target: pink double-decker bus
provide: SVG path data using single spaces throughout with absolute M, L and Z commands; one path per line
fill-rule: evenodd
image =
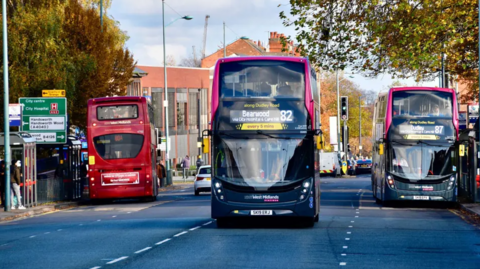
M 456 187 L 457 177 L 455 143 L 458 139 L 459 132 L 458 113 L 456 95 L 453 89 L 421 87 L 402 87 L 390 89 L 388 93 L 380 93 L 375 103 L 373 129 L 374 139 L 372 177 L 372 188 L 374 197 L 378 203 L 395 200 L 448 201 L 456 201 L 457 191 Z
M 317 140 L 320 134 L 319 113 L 319 94 L 316 82 L 316 74 L 306 58 L 288 57 L 232 57 L 218 60 L 213 79 L 212 102 L 211 140 L 212 164 L 212 187 L 211 212 L 219 227 L 224 226 L 238 218 L 249 218 L 264 217 L 269 218 L 292 217 L 304 220 L 307 225 L 312 226 L 318 221 L 320 202 L 320 180 L 314 176 L 318 173 L 318 157 Z

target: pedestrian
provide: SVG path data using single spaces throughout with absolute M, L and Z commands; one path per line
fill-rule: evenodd
M 18 205 L 18 209 L 27 209 L 22 205 L 21 200 L 20 186 L 22 173 L 21 172 L 21 162 L 19 159 L 15 164 L 12 175 L 11 176 L 11 209 L 13 210 L 15 209 L 14 202 L 14 193 L 17 198 Z
M 188 155 L 187 154 L 183 160 L 182 160 L 181 164 L 183 171 L 183 179 L 187 179 L 188 177 L 187 173 L 190 166 L 190 160 Z
M 163 186 L 162 182 L 164 182 L 163 179 L 166 178 L 166 170 L 164 166 L 161 162 L 161 160 L 159 160 L 156 167 L 157 169 L 158 186 L 160 187 L 164 187 Z
M 4 205 L 5 205 L 5 178 L 6 180 L 5 176 L 6 172 L 5 167 L 5 161 L 2 160 L 0 166 L 0 196 L 1 204 Z
M 198 155 L 198 157 L 196 162 L 197 172 L 199 169 L 204 163 L 201 157 L 201 155 Z

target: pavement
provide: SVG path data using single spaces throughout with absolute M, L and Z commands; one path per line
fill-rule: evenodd
M 3 210 L 3 205 L 0 205 L 0 223 L 2 222 L 15 220 L 37 216 L 57 211 L 71 208 L 76 207 L 83 205 L 88 204 L 88 201 L 74 201 L 70 202 L 58 202 L 41 205 L 34 207 L 27 208 L 23 210 L 18 209 L 12 210 L 7 212 Z M 176 184 L 158 189 L 162 192 L 173 190 L 179 190 L 184 189 L 190 186 L 192 184 L 184 184 L 174 183 Z
M 85 205 L 36 217 L 0 223 L 0 268 L 193 268 L 197 269 L 232 268 L 340 268 L 344 267 L 359 268 L 480 268 L 480 229 L 465 219 L 456 207 L 437 203 L 405 203 L 387 207 L 376 203 L 372 196 L 369 174 L 356 177 L 344 178 L 321 178 L 322 192 L 320 218 L 313 228 L 300 228 L 280 219 L 265 221 L 251 218 L 246 222 L 238 222 L 227 228 L 217 228 L 214 220 L 210 219 L 210 193 L 195 196 L 192 184 L 185 184 L 185 188 L 165 191 L 159 194 L 157 201 L 150 203 L 134 201 L 119 201 L 95 206 Z

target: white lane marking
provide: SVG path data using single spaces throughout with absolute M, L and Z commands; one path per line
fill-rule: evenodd
M 359 214 L 361 212 L 356 212 L 356 214 Z
M 155 244 L 156 245 L 160 245 L 171 240 L 172 239 L 167 238 L 169 239 L 166 239 Z
M 182 192 L 187 191 L 185 190 L 179 190 Z
M 343 246 L 343 249 L 347 249 L 349 247 L 347 246 Z
M 193 231 L 197 229 L 201 228 L 201 226 L 199 226 L 195 227 L 188 230 Z
M 50 232 L 46 232 L 43 234 L 50 234 Z
M 358 218 L 360 216 L 355 216 L 355 218 Z
M 351 232 L 347 232 L 347 234 L 351 234 Z
M 152 248 L 153 247 L 146 247 L 146 248 L 139 250 L 133 253 L 138 254 L 140 253 L 148 250 Z
M 91 268 L 89 269 L 98 269 L 102 267 L 100 266 L 96 266 Z
M 342 253 L 341 256 L 346 256 L 347 254 L 346 253 Z
M 59 232 L 63 230 L 61 229 L 56 230 Z
M 349 228 L 353 228 L 353 226 L 348 226 Z
M 109 262 L 106 263 L 108 264 L 112 264 L 117 262 L 128 258 L 128 256 L 124 256 L 113 260 Z
M 96 221 L 98 222 L 102 220 L 100 219 L 98 220 Z
M 33 238 L 37 236 L 35 235 L 33 235 L 28 238 Z
M 189 232 L 186 231 L 182 231 L 184 232 L 179 233 L 173 236 L 176 237 L 180 236 Z
M 346 266 L 347 263 L 345 262 L 340 262 L 340 266 Z
M 112 216 L 112 218 L 116 218 L 118 216 Z
M 127 212 L 127 214 L 130 214 L 132 212 Z
M 83 224 L 79 224 L 79 226 L 83 226 Z
M 354 223 L 354 221 L 351 221 L 351 223 Z
M 349 241 L 351 239 L 349 238 L 345 238 L 346 241 Z
M 210 221 L 204 224 L 202 225 L 204 226 L 208 225 L 212 223 L 212 221 Z

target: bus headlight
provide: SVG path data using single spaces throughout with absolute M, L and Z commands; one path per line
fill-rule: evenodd
M 395 183 L 393 179 L 389 174 L 387 177 L 387 182 L 390 187 L 390 188 L 394 189 L 395 187 Z
M 215 187 L 214 192 L 219 199 L 223 201 L 225 197 L 224 196 L 221 182 L 219 181 L 215 181 L 214 186 Z
M 300 192 L 301 196 L 300 194 L 299 200 L 302 201 L 308 197 L 308 193 L 310 189 L 311 185 L 311 181 L 309 178 L 302 183 L 302 190 Z
M 453 188 L 455 184 L 455 176 L 451 176 L 449 181 L 446 182 L 449 182 L 448 189 L 449 190 L 453 189 Z

